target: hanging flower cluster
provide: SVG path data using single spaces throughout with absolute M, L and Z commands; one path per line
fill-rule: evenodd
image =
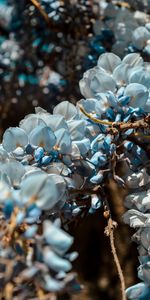
M 72 242 L 72 238 L 48 220 L 55 220 L 59 216 L 66 221 L 88 212 L 94 213 L 107 199 L 106 187 L 108 180 L 112 179 L 118 185 L 122 187 L 128 187 L 129 194 L 126 198 L 125 202 L 129 210 L 124 216 L 125 222 L 138 229 L 135 238 L 139 244 L 140 261 L 139 276 L 144 282 L 127 290 L 128 299 L 143 299 L 148 300 L 150 295 L 149 230 L 149 154 L 148 149 L 150 129 L 150 120 L 149 115 L 150 107 L 149 92 L 150 87 L 149 82 L 150 75 L 149 64 L 145 62 L 139 54 L 128 54 L 123 59 L 112 53 L 105 53 L 99 57 L 97 66 L 87 71 L 80 82 L 81 93 L 85 98 L 77 102 L 76 106 L 66 101 L 62 102 L 54 107 L 52 114 L 37 106 L 35 113 L 27 115 L 20 123 L 18 127 L 10 127 L 4 133 L 0 150 L 0 169 L 1 183 L 0 190 L 1 218 L 5 220 L 6 226 L 3 230 L 0 245 L 4 259 L 4 270 L 9 259 L 9 248 L 13 259 L 14 266 L 18 266 L 18 273 L 14 275 L 13 270 L 10 277 L 6 278 L 7 272 L 4 273 L 4 280 L 5 292 L 7 292 L 7 282 L 11 283 L 12 290 L 15 294 L 14 281 L 17 286 L 17 293 L 22 293 L 26 279 L 30 281 L 34 274 L 39 274 L 32 283 L 33 287 L 32 293 L 36 292 L 37 282 L 39 282 L 43 293 L 61 290 L 68 284 L 74 283 L 74 276 L 67 273 L 71 268 L 70 262 L 77 254 L 65 254 Z M 120 164 L 125 172 L 121 175 L 118 170 Z M 25 249 L 29 242 L 29 247 L 31 254 Z

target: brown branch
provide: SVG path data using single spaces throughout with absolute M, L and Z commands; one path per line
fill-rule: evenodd
M 91 120 L 96 123 L 110 126 L 112 127 L 107 128 L 107 131 L 114 129 L 114 128 L 120 130 L 118 131 L 130 129 L 145 128 L 149 128 L 150 126 L 150 117 L 149 115 L 146 117 L 142 119 L 132 122 L 126 122 L 128 123 L 122 122 L 112 122 L 98 119 L 94 117 L 93 116 L 91 113 L 87 113 L 82 106 L 79 106 L 80 109 L 82 113 L 86 116 Z
M 39 11 L 46 21 L 48 23 L 50 23 L 50 21 L 49 17 L 45 11 L 42 7 L 40 3 L 39 4 L 38 0 L 30 0 L 32 3 Z

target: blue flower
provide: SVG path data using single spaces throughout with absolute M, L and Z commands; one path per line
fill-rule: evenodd
M 127 297 L 131 300 L 149 300 L 150 294 L 150 288 L 143 283 L 141 283 L 143 282 L 139 283 L 133 286 L 129 287 L 126 291 Z
M 28 137 L 24 130 L 18 127 L 11 127 L 7 129 L 4 134 L 3 137 L 2 145 L 5 150 L 9 152 L 13 151 L 14 150 L 18 147 L 25 148 L 28 143 Z
M 43 210 L 49 210 L 53 208 L 59 201 L 60 205 L 63 205 L 66 195 L 66 184 L 62 176 L 54 174 L 47 175 L 46 173 L 42 172 L 34 172 L 32 175 L 32 173 L 26 176 L 26 178 L 22 180 L 21 185 L 20 195 L 23 203 L 34 203 L 38 206 L 37 207 Z
M 46 126 L 37 126 L 36 128 L 32 130 L 29 136 L 29 140 L 31 145 L 33 146 L 42 147 L 47 151 L 49 152 L 52 149 L 56 142 L 56 138 L 54 134 L 50 128 Z

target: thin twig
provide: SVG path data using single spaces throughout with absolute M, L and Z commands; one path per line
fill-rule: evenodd
M 95 123 L 111 126 L 112 127 L 107 129 L 109 130 L 115 128 L 119 130 L 135 129 L 140 128 L 149 128 L 150 126 L 150 120 L 149 115 L 145 118 L 138 120 L 134 122 L 130 122 L 124 123 L 126 122 L 112 122 L 98 119 L 94 117 L 91 113 L 87 113 L 81 105 L 79 107 L 82 113 Z
M 113 221 L 109 213 L 109 211 L 104 211 L 105 215 L 108 220 L 108 224 L 106 228 L 105 229 L 105 233 L 108 237 L 109 235 L 110 243 L 110 244 L 114 260 L 117 270 L 120 281 L 121 286 L 122 300 L 126 300 L 125 286 L 125 282 L 123 274 L 118 257 L 115 246 L 114 239 L 114 229 L 116 228 L 117 224 L 115 221 Z M 108 212 L 108 214 L 105 213 Z
M 80 109 L 83 114 L 96 123 L 106 125 L 111 125 L 111 126 L 115 123 L 111 122 L 102 120 L 100 120 L 92 116 L 92 114 L 87 113 L 82 106 L 79 106 Z

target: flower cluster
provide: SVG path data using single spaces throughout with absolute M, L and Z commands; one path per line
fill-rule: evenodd
M 132 43 L 131 41 L 133 48 L 134 46 L 133 50 L 135 53 L 138 49 L 138 51 L 144 51 L 142 52 L 148 55 L 150 54 L 150 45 L 149 47 L 150 41 L 150 23 L 146 23 L 145 26 L 140 26 L 136 28 L 133 32 L 132 37 Z
M 102 1 L 100 5 L 100 12 L 102 21 L 96 20 L 94 27 L 94 31 L 98 39 L 99 34 L 102 29 L 106 29 L 108 31 L 112 34 L 113 38 L 111 42 L 111 51 L 121 57 L 130 52 L 138 52 L 139 48 L 134 45 L 134 35 L 135 37 L 134 31 L 136 32 L 138 28 L 138 36 L 143 36 L 144 31 L 141 29 L 150 21 L 148 13 L 148 9 L 143 11 L 140 7 L 135 10 L 132 9 L 131 0 L 129 5 L 127 5 L 127 2 L 123 3 L 120 1 L 106 3 L 105 1 Z M 103 46 L 106 45 L 106 51 L 107 49 L 107 45 L 104 41 Z M 142 50 L 142 48 L 139 49 Z
M 126 200 L 127 206 L 132 209 L 124 215 L 124 219 L 132 226 L 139 228 L 136 238 L 140 244 L 140 258 L 141 266 L 139 270 L 139 275 L 144 282 L 136 287 L 132 287 L 128 292 L 130 299 L 134 299 L 144 291 L 144 299 L 149 300 L 149 275 L 150 271 L 149 258 L 149 191 L 146 187 L 149 183 L 148 152 L 148 143 L 150 119 L 148 113 L 150 109 L 149 104 L 149 64 L 144 62 L 139 54 L 128 54 L 122 60 L 116 55 L 112 53 L 106 53 L 100 56 L 97 66 L 87 71 L 80 82 L 81 92 L 85 98 L 77 102 L 76 106 L 66 101 L 62 102 L 54 107 L 52 115 L 42 108 L 37 107 L 34 114 L 29 114 L 20 122 L 19 127 L 10 127 L 4 133 L 0 150 L 1 201 L 2 209 L 2 217 L 9 220 L 6 237 L 2 241 L 2 248 L 10 237 L 13 230 L 14 243 L 20 243 L 16 250 L 13 244 L 12 255 L 18 251 L 24 251 L 26 237 L 33 239 L 32 251 L 37 247 L 35 253 L 30 260 L 31 271 L 39 274 L 43 290 L 54 291 L 54 286 L 59 289 L 63 288 L 67 280 L 65 272 L 70 270 L 71 264 L 65 259 L 65 253 L 72 242 L 71 238 L 53 225 L 47 219 L 55 219 L 59 216 L 65 221 L 86 213 L 93 213 L 104 203 L 107 196 L 105 187 L 108 180 L 112 179 L 121 187 L 128 186 L 129 194 Z M 51 269 L 58 274 L 53 277 L 48 274 Z M 118 170 L 120 164 L 125 172 L 121 175 Z M 137 195 L 135 190 L 138 184 L 140 188 Z M 76 254 L 66 257 L 71 260 Z M 42 270 L 41 262 L 47 265 Z M 59 239 L 55 240 L 55 232 Z M 61 236 L 65 242 L 61 243 Z M 39 223 L 41 228 L 39 233 Z M 25 254 L 24 259 L 28 259 Z M 58 282 L 61 277 L 62 282 Z M 19 235 L 15 233 L 19 231 Z
M 150 208 L 149 185 L 150 180 L 149 173 L 148 143 L 149 133 L 149 125 L 142 124 L 140 119 L 148 120 L 149 104 L 149 91 L 150 87 L 148 79 L 150 75 L 149 68 L 149 64 L 143 61 L 139 54 L 129 54 L 122 59 L 112 53 L 107 53 L 100 56 L 96 67 L 87 71 L 80 82 L 80 86 L 82 94 L 89 99 L 79 101 L 84 109 L 82 110 L 91 121 L 101 124 L 101 134 L 91 144 L 96 152 L 94 156 L 99 162 L 102 160 L 104 164 L 108 161 L 107 153 L 109 153 L 109 159 L 116 157 L 115 164 L 120 160 L 124 160 L 124 176 L 120 178 L 112 171 L 113 178 L 121 185 L 125 184 L 128 188 L 129 194 L 126 198 L 125 204 L 129 210 L 124 216 L 124 219 L 130 226 L 138 229 L 134 237 L 138 244 L 140 266 L 138 272 L 138 276 L 144 282 L 127 289 L 127 296 L 131 299 L 143 299 L 148 300 L 150 296 L 150 232 L 149 228 L 150 216 L 149 212 Z M 112 123 L 112 131 L 109 129 Z M 104 143 L 101 143 L 105 135 Z M 113 171 L 113 163 L 110 170 Z M 120 149 L 124 147 L 123 153 Z M 105 123 L 107 127 L 103 128 Z M 103 157 L 105 156 L 105 163 Z
M 1 211 L 0 215 L 1 241 L 0 246 L 1 252 L 0 256 L 1 276 L 1 282 L 0 293 L 6 300 L 9 291 L 11 299 L 15 297 L 32 299 L 37 295 L 40 299 L 40 295 L 49 295 L 53 292 L 58 292 L 64 289 L 75 290 L 79 289 L 79 287 L 75 280 L 75 273 L 68 273 L 71 269 L 71 263 L 77 256 L 77 252 L 66 253 L 72 244 L 74 239 L 60 228 L 60 222 L 58 218 L 53 223 L 49 220 L 48 216 L 43 219 L 42 210 L 40 203 L 40 197 L 36 202 L 35 200 L 36 194 L 42 198 L 43 189 L 45 184 L 42 177 L 39 182 L 33 177 L 23 178 L 20 189 L 13 189 L 7 181 L 6 178 L 6 173 L 1 172 L 3 179 L 1 177 L 0 190 L 0 203 Z M 49 209 L 49 204 L 47 207 L 45 205 L 43 213 Z M 13 171 L 15 171 L 15 167 L 12 162 L 11 167 Z M 53 193 L 50 185 L 49 187 L 48 193 Z M 35 187 L 38 183 L 39 185 L 35 192 Z M 54 205 L 51 202 L 51 207 Z

